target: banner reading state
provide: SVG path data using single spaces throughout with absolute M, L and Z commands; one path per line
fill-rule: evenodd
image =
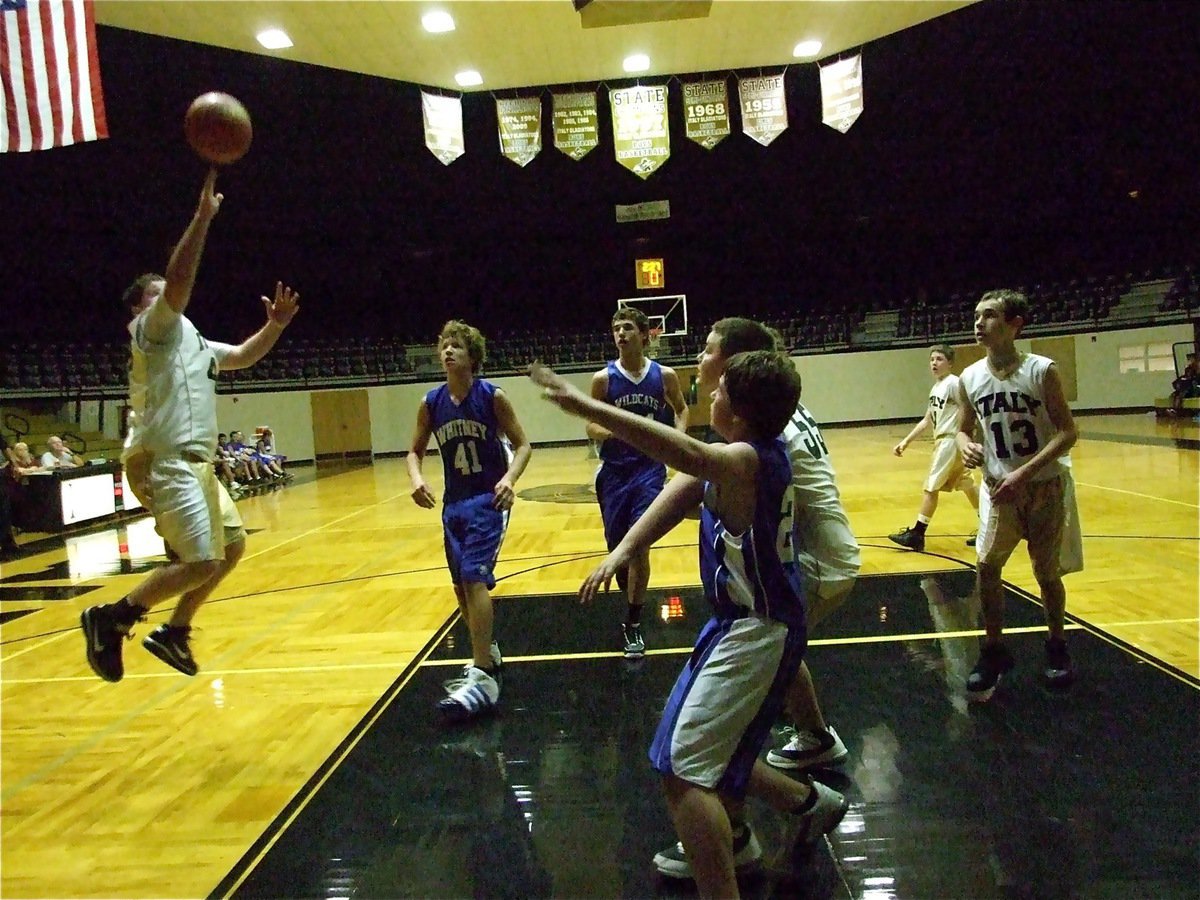
M 670 157 L 670 141 L 667 112 L 668 89 L 666 85 L 648 85 L 610 90 L 610 102 L 612 110 L 615 157 L 618 163 L 644 180 Z
M 686 136 L 707 149 L 711 149 L 731 133 L 728 103 L 727 85 L 724 80 L 693 83 L 683 83 L 683 90 Z
M 822 95 L 822 122 L 845 134 L 864 110 L 861 58 L 860 54 L 820 68 L 820 79 Z
M 530 98 L 496 99 L 496 105 L 500 148 L 504 156 L 523 167 L 539 154 L 542 146 L 541 123 L 542 102 L 539 96 Z
M 767 146 L 788 127 L 788 120 L 785 96 L 784 75 L 739 79 L 739 95 L 744 133 L 762 145 Z
M 573 159 L 579 160 L 599 144 L 597 103 L 595 92 L 553 94 L 552 116 L 555 147 Z
M 443 165 L 448 165 L 466 152 L 463 132 L 461 102 L 459 98 L 431 94 L 421 91 L 426 146 Z

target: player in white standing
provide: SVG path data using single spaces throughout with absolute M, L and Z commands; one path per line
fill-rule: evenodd
M 1003 567 L 1020 540 L 1024 538 L 1040 590 L 1049 637 L 1046 642 L 1044 678 L 1048 687 L 1066 687 L 1073 679 L 1071 660 L 1064 638 L 1066 596 L 1062 575 L 1083 568 L 1080 530 L 1068 453 L 1077 440 L 1077 432 L 1057 367 L 1049 358 L 1016 350 L 1015 341 L 1028 317 L 1028 299 L 1016 290 L 997 290 L 985 292 L 974 310 L 975 339 L 986 349 L 986 357 L 968 367 L 961 375 L 960 418 L 956 440 L 966 465 L 985 469 L 980 507 L 977 578 L 986 634 L 980 657 L 967 680 L 967 698 L 977 702 L 989 700 L 1000 678 L 1014 667 L 1013 658 L 1003 642 Z M 981 427 L 982 443 L 975 441 L 976 428 Z
M 237 346 L 207 341 L 185 316 L 210 225 L 224 197 L 215 192 L 217 170 L 212 168 L 204 182 L 197 209 L 170 258 L 165 276 L 141 275 L 125 292 L 123 301 L 134 317 L 128 326 L 131 338 L 130 401 L 132 411 L 123 459 L 131 488 L 155 518 L 156 528 L 167 546 L 168 564 L 155 570 L 121 601 L 85 608 L 81 617 L 89 665 L 105 681 L 116 682 L 123 678 L 122 644 L 155 604 L 182 595 L 169 621 L 143 639 L 146 649 L 187 676 L 198 672 L 189 644 L 191 621 L 202 603 L 243 556 L 245 533 L 236 508 L 211 466 L 217 439 L 215 391 L 219 370 L 250 367 L 268 352 L 297 312 L 299 295 L 277 283 L 274 299 L 262 298 L 268 321 L 253 335 Z
M 861 563 L 859 546 L 842 504 L 829 452 L 816 420 L 800 402 L 783 432 L 792 473 L 794 555 L 805 581 L 806 621 L 810 631 L 843 602 L 856 581 Z M 789 739 L 782 748 L 768 751 L 767 762 L 781 769 L 803 770 L 839 765 L 849 754 L 833 726 L 828 725 L 821 710 L 809 666 L 803 661 L 786 695 L 785 710 L 792 724 L 786 731 Z M 697 364 L 698 392 L 712 392 L 730 357 L 741 352 L 778 349 L 778 334 L 763 324 L 747 318 L 729 317 L 715 322 Z
M 963 491 L 974 509 L 979 508 L 979 491 L 971 475 L 967 472 L 955 439 L 958 426 L 959 378 L 952 373 L 954 350 L 946 345 L 936 345 L 929 351 L 929 366 L 935 380 L 928 397 L 928 407 L 924 416 L 893 449 L 893 454 L 900 458 L 912 441 L 932 427 L 934 444 L 929 473 L 923 485 L 924 493 L 915 525 L 888 536 L 891 541 L 912 550 L 924 551 L 926 530 L 938 506 L 940 492 Z M 976 538 L 972 536 L 967 541 L 967 546 L 974 546 Z

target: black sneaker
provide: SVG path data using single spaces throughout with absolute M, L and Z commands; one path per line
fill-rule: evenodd
M 187 626 L 174 626 L 162 624 L 143 639 L 144 648 L 165 663 L 186 675 L 193 676 L 197 674 L 198 667 L 190 651 L 189 642 L 191 628 Z
M 1051 639 L 1046 641 L 1045 648 L 1046 662 L 1044 672 L 1045 685 L 1050 688 L 1067 688 L 1074 680 L 1074 673 L 1070 655 L 1064 640 L 1055 640 Z
M 645 654 L 645 643 L 641 631 L 640 625 L 627 625 L 622 626 L 623 646 L 623 651 L 625 659 L 642 659 Z
M 733 850 L 735 871 L 740 874 L 754 870 L 761 865 L 763 851 L 750 825 L 746 822 L 740 829 L 733 832 Z M 689 860 L 681 843 L 676 844 L 656 854 L 653 861 L 658 872 L 667 878 L 680 879 L 691 879 L 693 875 Z
M 967 700 L 975 702 L 985 702 L 990 699 L 1001 677 L 1014 668 L 1014 662 L 1007 648 L 1001 643 L 986 645 L 982 650 L 979 659 L 967 679 Z
M 925 537 L 923 532 L 918 532 L 915 528 L 909 527 L 888 536 L 891 541 L 899 545 L 915 551 L 923 551 L 925 546 Z
M 85 609 L 81 615 L 81 627 L 85 636 L 87 659 L 94 672 L 103 679 L 110 682 L 119 682 L 123 677 L 122 645 L 124 641 L 130 638 L 132 625 L 119 622 L 109 605 L 97 605 Z

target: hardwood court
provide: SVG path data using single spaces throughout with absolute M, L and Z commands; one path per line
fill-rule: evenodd
M 412 505 L 402 459 L 383 459 L 370 466 L 330 472 L 239 503 L 251 535 L 245 562 L 198 617 L 195 650 L 202 673 L 189 680 L 150 657 L 135 640 L 126 645 L 126 678 L 119 686 L 102 683 L 87 669 L 77 619 L 84 605 L 115 600 L 156 560 L 153 537 L 140 522 L 91 535 L 29 544 L 25 556 L 0 571 L 3 854 L 0 894 L 7 897 L 141 897 L 222 895 L 250 891 L 256 866 L 272 851 L 262 835 L 283 833 L 354 748 L 356 737 L 391 715 L 409 735 L 427 732 L 437 685 L 455 663 L 455 606 L 443 563 L 439 514 Z M 1193 702 L 1198 681 L 1197 547 L 1197 437 L 1194 427 L 1174 431 L 1144 416 L 1080 417 L 1083 438 L 1073 454 L 1088 568 L 1067 579 L 1068 611 L 1137 670 L 1155 673 Z M 546 654 L 582 654 L 601 662 L 619 651 L 613 610 L 576 609 L 570 596 L 604 549 L 599 517 L 587 490 L 595 463 L 577 446 L 536 450 L 519 491 L 552 499 L 519 501 L 499 568 L 500 620 L 522 624 L 513 670 L 534 672 L 544 626 Z M 973 528 L 971 511 L 962 497 L 944 497 L 922 555 L 892 547 L 885 536 L 914 518 L 928 457 L 919 444 L 898 460 L 889 453 L 907 425 L 830 429 L 827 433 L 850 517 L 864 548 L 864 576 L 962 572 L 973 556 L 962 541 Z M 696 584 L 694 523 L 684 523 L 654 551 L 654 586 L 680 588 Z M 589 645 L 564 646 L 550 617 L 518 614 L 548 597 L 575 622 L 592 622 Z M 901 633 L 853 643 L 863 664 L 910 642 Z M 1013 589 L 1037 592 L 1021 551 L 1005 573 Z M 1106 709 L 1112 727 L 1146 728 L 1134 697 L 1128 710 Z M 463 864 L 434 846 L 405 865 L 444 868 Z M 872 699 L 868 681 L 853 703 L 889 703 L 902 710 L 909 699 L 885 688 Z M 1094 704 L 1083 667 L 1076 702 Z M 644 874 L 649 865 L 639 842 L 630 865 Z M 825 692 L 828 706 L 848 705 L 832 685 Z M 162 610 L 138 629 L 138 639 L 167 615 Z M 524 707 L 513 718 L 549 726 Z M 1088 735 L 1093 742 L 1121 740 L 1119 732 Z M 841 897 L 866 891 L 843 883 Z M 627 763 L 641 770 L 643 747 Z M 1026 617 L 1036 646 L 1036 614 Z M 418 773 L 382 773 L 405 781 Z M 665 830 L 645 840 L 665 844 Z

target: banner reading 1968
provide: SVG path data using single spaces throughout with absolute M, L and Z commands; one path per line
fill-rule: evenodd
M 788 127 L 788 121 L 783 74 L 770 76 L 739 79 L 739 94 L 744 133 L 766 147 Z
M 670 157 L 670 144 L 667 113 L 668 89 L 666 85 L 650 85 L 610 90 L 610 103 L 612 108 L 615 158 L 619 163 L 644 180 Z
M 526 98 L 504 99 L 497 98 L 496 103 L 500 147 L 503 155 L 524 168 L 541 151 L 541 118 L 542 102 L 539 96 Z
M 683 84 L 683 92 L 686 136 L 707 149 L 711 149 L 731 133 L 727 88 L 725 80 Z

